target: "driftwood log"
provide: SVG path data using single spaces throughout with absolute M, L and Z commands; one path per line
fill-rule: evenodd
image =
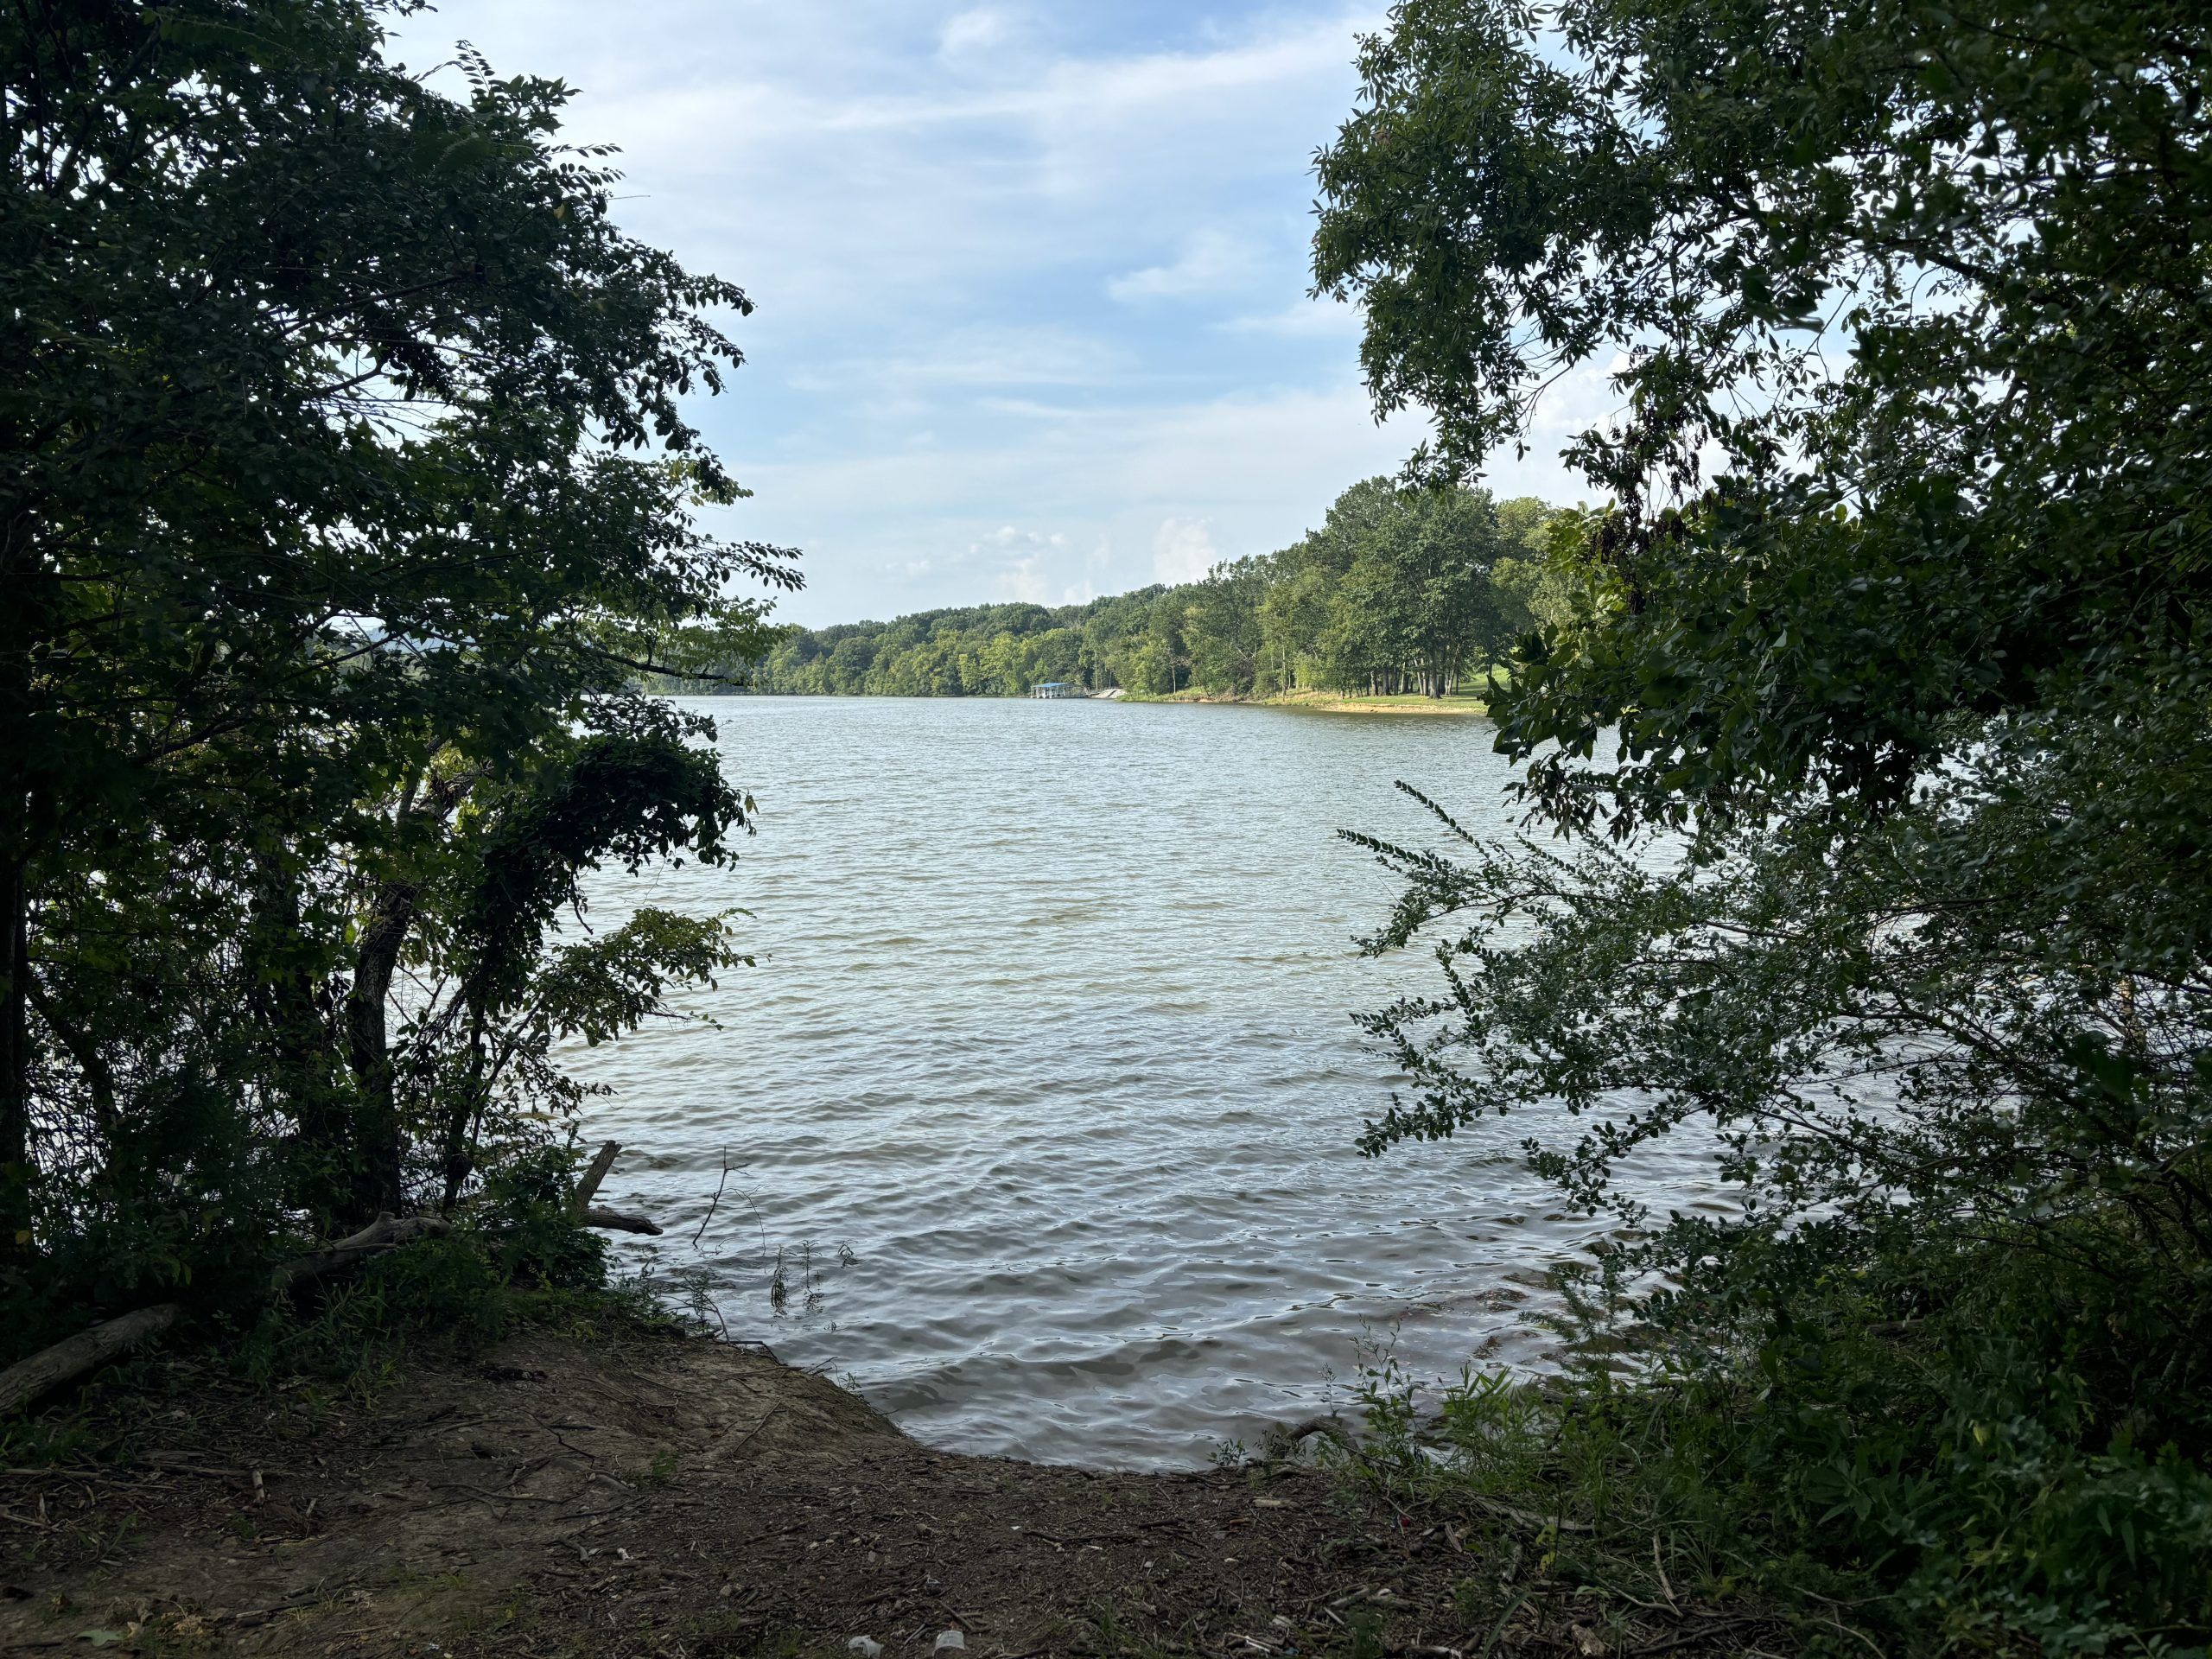
M 92 1370 L 175 1325 L 184 1313 L 179 1304 L 159 1304 L 108 1319 L 0 1371 L 0 1416 L 10 1415 L 49 1391 Z M 416 1239 L 442 1235 L 450 1230 L 450 1223 L 433 1216 L 397 1218 L 385 1213 L 371 1225 L 321 1249 L 283 1263 L 271 1273 L 271 1291 L 277 1294 L 357 1265 L 372 1256 Z
M 177 1304 L 163 1304 L 143 1308 L 109 1319 L 0 1371 L 0 1416 L 10 1415 L 48 1391 L 123 1354 L 143 1341 L 165 1332 L 182 1316 L 182 1308 Z
M 179 1304 L 160 1304 L 108 1319 L 0 1371 L 0 1417 L 10 1415 L 43 1395 L 105 1363 L 174 1325 L 184 1314 Z M 446 1235 L 452 1228 L 448 1219 L 429 1216 L 396 1217 L 386 1212 L 366 1227 L 319 1250 L 282 1263 L 271 1272 L 270 1291 L 276 1294 L 351 1268 L 378 1255 L 418 1239 Z M 590 1201 L 620 1154 L 620 1143 L 609 1140 L 600 1149 L 580 1181 L 571 1202 L 571 1212 L 582 1226 L 651 1236 L 660 1236 L 664 1230 L 650 1218 L 594 1205 Z
M 579 1217 L 586 1213 L 598 1188 L 610 1172 L 621 1149 L 619 1141 L 610 1140 L 602 1144 L 579 1179 L 570 1200 L 571 1211 Z
M 643 1215 L 621 1212 L 600 1206 L 589 1206 L 579 1217 L 582 1225 L 592 1228 L 649 1236 L 661 1236 L 664 1230 L 658 1224 Z
M 438 1217 L 419 1216 L 397 1218 L 385 1212 L 369 1226 L 320 1250 L 281 1264 L 272 1274 L 272 1289 L 280 1292 L 356 1266 L 374 1255 L 420 1238 L 442 1236 L 450 1231 L 450 1223 Z
M 599 1186 L 611 1170 L 621 1147 L 619 1142 L 610 1140 L 602 1145 L 580 1179 L 570 1202 L 571 1212 L 579 1224 L 586 1227 L 650 1236 L 662 1236 L 664 1229 L 646 1217 L 614 1211 L 590 1203 Z

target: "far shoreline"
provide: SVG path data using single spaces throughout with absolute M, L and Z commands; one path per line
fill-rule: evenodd
M 1415 693 L 1369 697 L 1315 691 L 1257 696 L 1184 691 L 1169 694 L 1145 694 L 1118 687 L 1051 701 L 1096 701 L 1152 705 L 1211 705 L 1249 707 L 1313 713 L 1488 718 L 1490 708 L 1484 699 L 1454 696 L 1435 698 Z M 927 702 L 1012 702 L 1039 700 L 1017 696 L 1007 696 L 758 691 L 753 690 L 681 686 L 667 689 L 663 695 L 734 699 L 759 698 L 782 701 Z
M 1160 696 L 1125 692 L 1117 701 L 1147 703 L 1225 704 L 1319 713 L 1488 717 L 1488 702 L 1479 698 L 1452 696 L 1438 698 L 1418 694 L 1363 696 L 1314 691 L 1252 696 L 1232 693 L 1220 695 L 1186 691 Z

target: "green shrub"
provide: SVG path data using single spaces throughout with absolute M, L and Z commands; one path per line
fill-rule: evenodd
M 1404 1375 L 1385 1365 L 1362 1395 L 1369 1432 L 1355 1463 L 1365 1478 L 1497 1524 L 1475 1498 L 1510 1506 L 1533 1530 L 1548 1575 L 1651 1599 L 1665 1592 L 1654 1570 L 1662 1540 L 1672 1588 L 1710 1598 L 1746 1597 L 1795 1614 L 1809 1637 L 1846 1624 L 1888 1655 L 2032 1649 L 2047 1654 L 2202 1653 L 2212 1624 L 2212 1392 L 2206 1389 L 2198 1309 L 2106 1235 L 2094 1255 L 2019 1237 L 1927 1243 L 1867 1272 L 1822 1274 L 1809 1248 L 1746 1250 L 1707 1282 L 1636 1306 L 1657 1319 L 1631 1370 L 1609 1368 L 1610 1344 L 1586 1350 L 1566 1376 L 1544 1382 L 1471 1371 L 1425 1417 Z M 1884 1317 L 1900 1300 L 1923 1310 L 1910 1321 Z

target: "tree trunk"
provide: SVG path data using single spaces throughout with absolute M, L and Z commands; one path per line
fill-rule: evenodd
M 569 1200 L 570 1213 L 584 1227 L 657 1236 L 662 1235 L 664 1230 L 645 1216 L 617 1211 L 590 1202 L 620 1154 L 620 1143 L 610 1140 L 603 1144 L 580 1179 Z
M 354 1219 L 401 1209 L 401 1140 L 395 1081 L 388 1049 L 387 1005 L 390 987 L 407 933 L 416 913 L 418 890 L 414 884 L 394 880 L 381 886 L 362 938 L 345 1010 L 349 1062 L 359 1095 L 354 1116 L 355 1164 L 350 1212 Z
M 461 1190 L 473 1172 L 475 1135 L 496 1078 L 496 1071 L 489 1065 L 486 1053 L 486 1018 L 480 1004 L 471 1008 L 468 1071 L 444 1125 L 442 1155 L 444 1185 L 441 1212 L 449 1214 L 459 1200 Z
M 610 1140 L 603 1143 L 588 1165 L 575 1188 L 570 1202 L 571 1211 L 580 1216 L 589 1207 L 591 1200 L 612 1167 L 620 1150 L 620 1142 Z
M 79 1070 L 91 1097 L 95 1122 L 103 1137 L 112 1137 L 117 1123 L 117 1098 L 113 1073 L 90 1033 L 69 1023 L 39 985 L 36 975 L 25 966 L 23 986 L 30 1007 L 36 1011 L 41 1022 L 67 1051 Z
M 29 1255 L 32 1219 L 29 1030 L 28 898 L 25 861 L 20 845 L 0 851 L 0 1263 Z
M 655 1236 L 662 1236 L 664 1229 L 645 1216 L 618 1211 L 601 1206 L 589 1206 L 582 1211 L 578 1218 L 582 1225 L 589 1228 Z
M 251 994 L 267 1038 L 277 1092 L 297 1127 L 298 1141 L 315 1161 L 309 1205 L 327 1216 L 347 1213 L 348 1179 L 345 1088 L 333 1053 L 331 996 L 320 958 L 308 955 L 296 875 L 279 854 L 263 850 L 254 854 L 255 878 L 250 925 L 255 939 L 251 953 L 263 969 Z

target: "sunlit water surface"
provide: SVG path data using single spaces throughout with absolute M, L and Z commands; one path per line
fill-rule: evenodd
M 760 827 L 735 866 L 602 878 L 591 919 L 603 925 L 633 904 L 752 911 L 742 933 L 758 963 L 684 1001 L 715 1025 L 665 1023 L 572 1059 L 578 1075 L 615 1091 L 591 1106 L 586 1128 L 629 1148 L 605 1196 L 661 1220 L 656 1271 L 709 1268 L 728 1331 L 850 1382 L 919 1440 L 947 1447 L 1129 1466 L 1182 1465 L 1340 1398 L 1365 1346 L 1387 1346 L 1418 1377 L 1453 1376 L 1467 1360 L 1540 1363 L 1549 1339 L 1527 1320 L 1554 1266 L 1586 1256 L 1600 1224 L 1567 1213 L 1521 1166 L 1522 1122 L 1363 1160 L 1353 1140 L 1391 1083 L 1348 1016 L 1434 978 L 1424 959 L 1360 960 L 1351 942 L 1384 914 L 1394 885 L 1338 828 L 1427 841 L 1433 826 L 1392 784 L 1414 782 L 1483 830 L 1511 823 L 1487 721 L 1090 702 L 751 698 L 709 700 L 728 776 L 758 798 Z M 1642 1166 L 1663 1208 L 1711 1201 L 1709 1169 L 1688 1149 Z

